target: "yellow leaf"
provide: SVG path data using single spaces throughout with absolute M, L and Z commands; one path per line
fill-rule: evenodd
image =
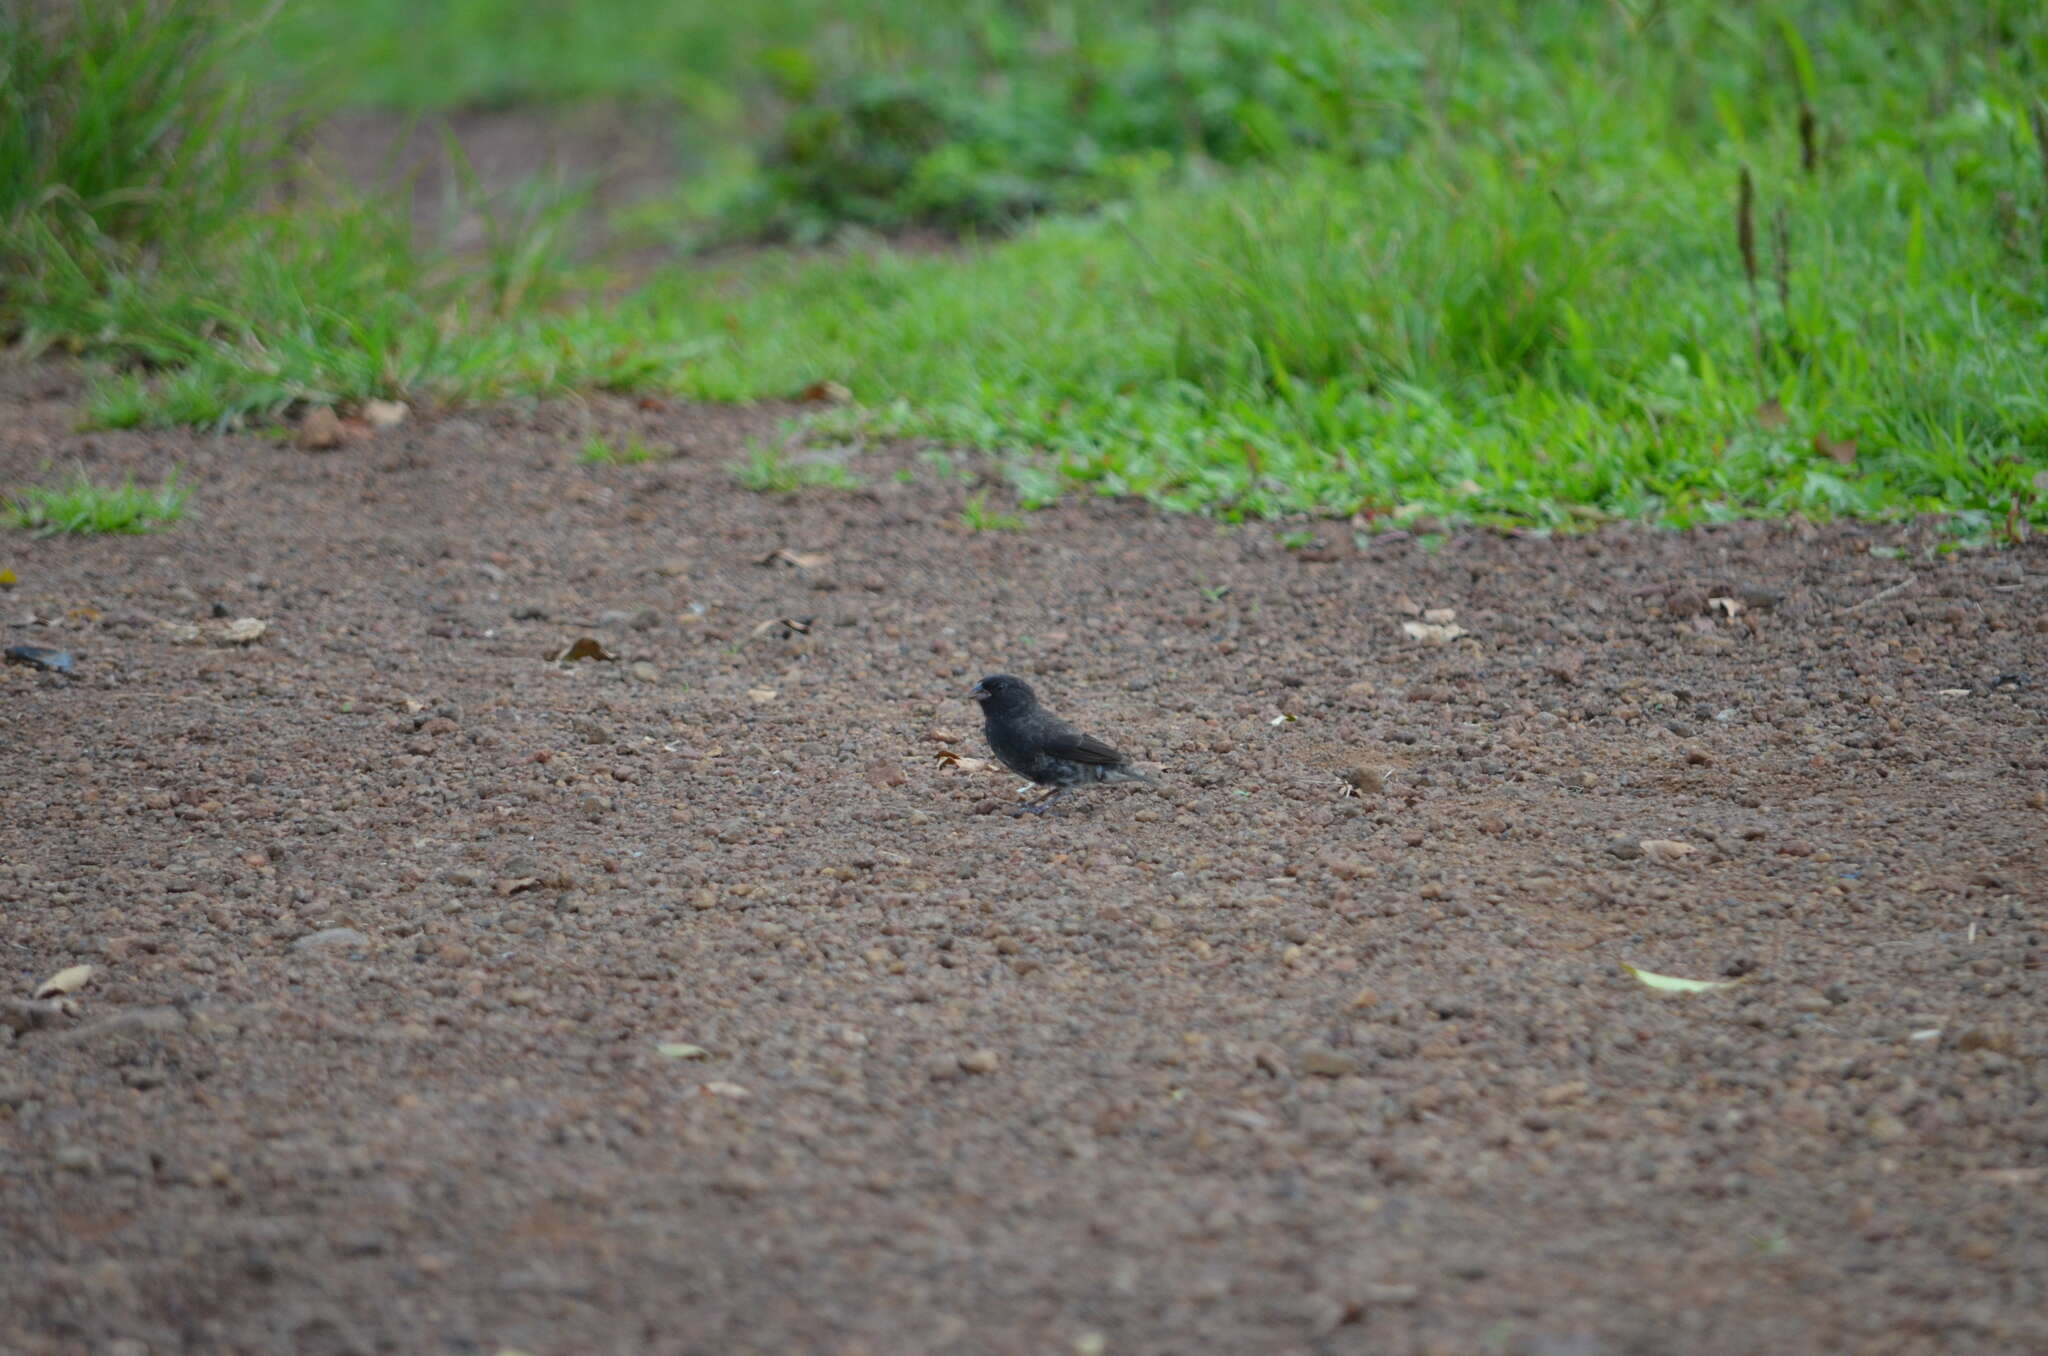
M 1696 980 L 1665 975 L 1647 971 L 1623 962 L 1622 967 L 1632 976 L 1647 987 L 1661 992 L 1680 993 L 1693 993 L 1714 991 L 1743 983 L 1742 979 L 1712 981 Z
M 681 1042 L 665 1042 L 657 1045 L 657 1054 L 663 1058 L 688 1060 L 708 1058 L 710 1052 L 703 1047 L 693 1044 Z
M 69 967 L 58 972 L 45 981 L 34 993 L 35 999 L 44 999 L 72 993 L 83 987 L 94 975 L 94 966 L 82 964 Z

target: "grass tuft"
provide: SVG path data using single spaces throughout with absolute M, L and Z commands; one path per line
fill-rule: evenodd
M 579 462 L 586 465 L 643 465 L 655 460 L 657 454 L 636 435 L 631 435 L 623 447 L 615 446 L 601 436 L 593 436 L 585 442 L 578 458 Z
M 130 476 L 111 487 L 94 483 L 79 469 L 68 482 L 53 486 L 33 486 L 20 491 L 10 506 L 15 525 L 40 535 L 69 534 L 122 534 L 147 532 L 181 519 L 188 495 L 174 473 L 155 489 L 139 487 Z
M 832 462 L 792 457 L 782 449 L 761 447 L 732 468 L 734 479 L 742 488 L 759 493 L 791 493 L 807 488 L 821 488 L 848 491 L 860 488 L 860 480 L 844 467 Z
M 27 215 L 41 215 L 93 239 L 144 244 L 204 234 L 239 213 L 253 189 L 255 132 L 248 120 L 245 83 L 233 71 L 234 52 L 245 37 L 227 4 L 214 0 L 112 0 L 96 4 L 11 4 L 0 18 L 0 221 L 11 226 Z
M 987 506 L 985 493 L 976 493 L 968 499 L 962 510 L 961 519 L 963 525 L 975 532 L 991 531 L 1018 532 L 1025 530 L 1025 523 L 1021 516 L 992 510 Z

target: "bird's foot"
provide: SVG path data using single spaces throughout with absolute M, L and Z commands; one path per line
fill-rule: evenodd
M 1033 803 L 1019 808 L 1016 813 L 1020 815 L 1025 814 L 1042 815 L 1050 804 L 1064 794 L 1066 787 L 1056 787 L 1049 793 Z

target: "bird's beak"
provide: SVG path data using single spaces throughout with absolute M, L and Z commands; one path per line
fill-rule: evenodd
M 969 694 L 970 699 L 978 702 L 988 700 L 991 695 L 985 686 L 978 682 L 971 690 Z

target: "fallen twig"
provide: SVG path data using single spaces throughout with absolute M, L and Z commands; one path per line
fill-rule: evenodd
M 1916 581 L 1916 576 L 1908 575 L 1890 585 L 1868 598 L 1848 608 L 1848 612 L 1856 612 L 1875 605 L 1898 595 L 1910 587 Z

